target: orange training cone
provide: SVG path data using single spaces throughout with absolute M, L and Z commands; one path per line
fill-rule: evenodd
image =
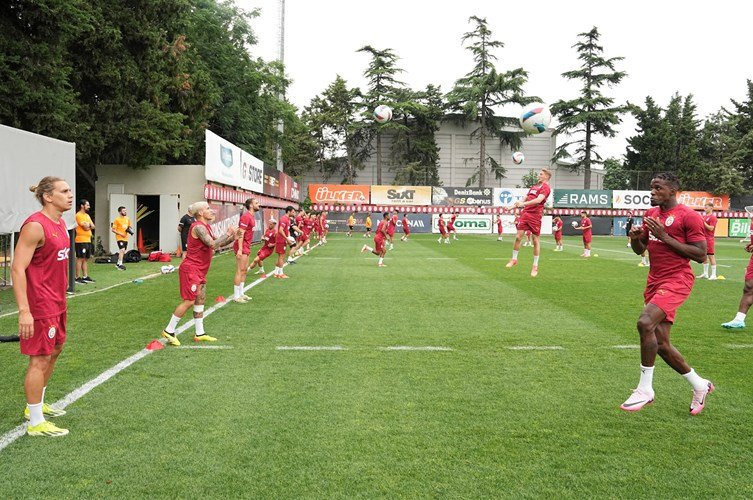
M 217 303 L 226 302 L 226 298 L 224 296 L 220 295 L 216 297 L 215 302 Z
M 154 340 L 148 344 L 146 348 L 148 350 L 152 351 L 156 350 L 160 350 L 164 348 L 164 344 L 158 340 Z

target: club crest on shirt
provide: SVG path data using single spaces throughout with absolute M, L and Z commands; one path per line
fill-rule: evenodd
M 194 283 L 191 287 L 191 291 L 194 292 L 196 292 L 197 288 L 197 285 L 195 284 Z
M 48 331 L 48 336 L 51 340 L 52 339 L 54 338 L 56 334 L 56 330 L 55 326 L 50 326 L 49 330 Z
M 671 215 L 666 219 L 664 224 L 668 227 L 672 225 L 674 221 L 675 220 L 673 215 Z

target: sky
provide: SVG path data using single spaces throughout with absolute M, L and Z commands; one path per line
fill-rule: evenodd
M 583 0 L 526 2 L 465 0 L 460 2 L 417 0 L 386 0 L 367 2 L 360 0 L 286 0 L 285 21 L 285 61 L 287 75 L 293 80 L 286 98 L 301 109 L 340 75 L 352 86 L 365 87 L 363 73 L 369 62 L 368 54 L 356 52 L 365 45 L 392 50 L 398 55 L 402 81 L 414 89 L 423 89 L 429 84 L 439 85 L 445 93 L 473 67 L 472 54 L 460 43 L 463 34 L 473 29 L 470 16 L 486 18 L 493 37 L 506 45 L 496 51 L 498 72 L 522 67 L 530 73 L 525 93 L 541 97 L 544 102 L 577 98 L 581 82 L 567 80 L 560 75 L 581 65 L 573 46 L 579 39 L 578 34 L 598 27 L 604 57 L 625 57 L 615 67 L 629 74 L 618 86 L 602 90 L 619 103 L 630 102 L 642 105 L 650 94 L 660 106 L 666 106 L 673 93 L 693 94 L 700 119 L 730 104 L 730 99 L 745 100 L 747 79 L 753 79 L 752 3 L 745 1 L 719 0 L 712 2 L 664 0 L 620 2 Z M 260 9 L 261 15 L 251 23 L 260 43 L 250 49 L 253 56 L 269 60 L 278 58 L 279 0 L 233 0 L 244 10 Z M 628 137 L 635 135 L 635 120 L 626 115 L 615 138 L 597 138 L 598 152 L 604 157 L 624 155 Z

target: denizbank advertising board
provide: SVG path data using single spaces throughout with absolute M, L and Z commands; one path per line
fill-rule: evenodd
M 559 208 L 611 208 L 612 200 L 612 190 L 585 190 L 563 189 L 554 189 L 554 207 Z

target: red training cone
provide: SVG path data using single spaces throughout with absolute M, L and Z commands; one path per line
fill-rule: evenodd
M 160 350 L 164 348 L 164 344 L 158 340 L 154 340 L 148 344 L 146 348 L 148 350 L 154 351 L 155 350 Z
M 217 303 L 226 302 L 226 300 L 224 296 L 220 295 L 215 299 L 216 304 Z

